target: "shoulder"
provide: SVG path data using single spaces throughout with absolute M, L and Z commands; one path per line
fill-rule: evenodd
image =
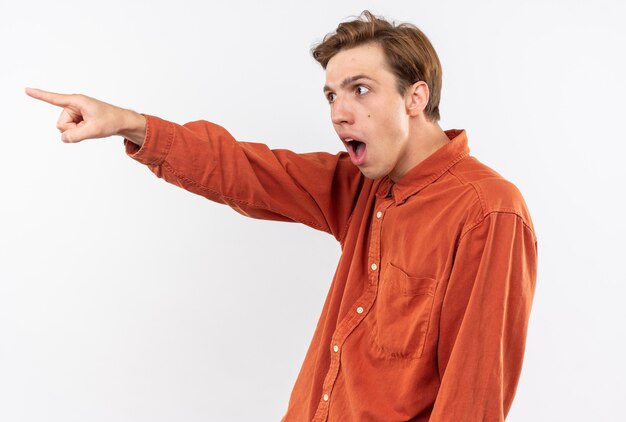
M 470 189 L 475 197 L 477 206 L 475 218 L 480 221 L 493 213 L 511 213 L 517 215 L 528 227 L 532 229 L 532 222 L 528 208 L 522 194 L 514 184 L 506 179 L 496 171 L 484 164 L 474 157 L 469 156 L 460 161 L 450 169 L 450 173 L 458 179 L 466 188 Z

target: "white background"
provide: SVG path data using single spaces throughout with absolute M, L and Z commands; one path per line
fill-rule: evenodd
M 380 15 L 417 24 L 431 38 L 443 64 L 442 128 L 467 128 L 472 153 L 519 186 L 528 202 L 539 238 L 540 268 L 523 372 L 508 421 L 626 421 L 625 306 L 624 132 L 626 7 L 622 1 L 427 1 L 204 2 L 166 1 L 0 1 L 0 117 L 2 125 L 0 179 L 0 421 L 272 421 L 281 417 L 320 312 L 340 251 L 333 237 L 296 225 L 251 220 L 159 180 L 144 167 L 125 156 L 120 137 L 66 146 L 54 126 L 60 110 L 24 96 L 24 86 L 84 94 L 179 123 L 203 118 L 222 124 L 240 139 L 303 151 L 340 149 L 322 93 L 324 74 L 308 50 L 339 22 L 368 8 Z

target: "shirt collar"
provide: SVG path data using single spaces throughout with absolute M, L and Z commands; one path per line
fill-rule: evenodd
M 412 168 L 395 183 L 386 175 L 382 180 L 378 192 L 378 196 L 383 196 L 392 195 L 396 204 L 400 204 L 404 202 L 411 196 L 417 193 L 435 181 L 455 164 L 462 159 L 469 155 L 469 150 L 467 138 L 465 130 L 452 129 L 445 131 L 450 141 Z

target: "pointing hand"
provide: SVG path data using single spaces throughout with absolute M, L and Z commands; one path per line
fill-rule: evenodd
M 124 136 L 137 145 L 142 145 L 146 126 L 145 117 L 131 110 L 124 109 L 81 94 L 62 94 L 44 91 L 38 89 L 26 88 L 26 94 L 32 97 L 56 106 L 63 108 L 56 126 L 62 134 L 61 138 L 64 143 L 75 143 L 87 139 L 103 138 L 115 135 Z

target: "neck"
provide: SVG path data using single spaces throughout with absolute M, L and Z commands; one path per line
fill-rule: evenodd
M 407 172 L 440 148 L 448 143 L 449 139 L 437 122 L 432 122 L 425 120 L 413 122 L 410 130 L 410 138 L 405 151 L 402 163 L 389 177 L 396 182 Z

